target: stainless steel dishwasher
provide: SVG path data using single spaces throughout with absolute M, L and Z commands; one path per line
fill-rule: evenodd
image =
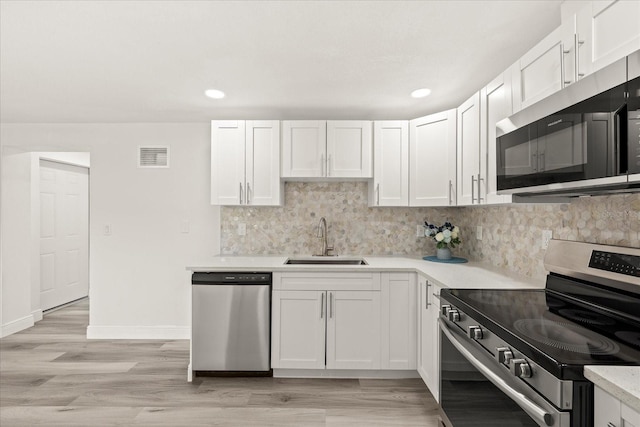
M 195 272 L 192 276 L 192 369 L 195 375 L 271 375 L 270 360 L 270 314 L 272 277 L 271 273 L 241 273 Z

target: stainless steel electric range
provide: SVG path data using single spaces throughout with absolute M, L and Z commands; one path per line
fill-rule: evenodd
M 585 365 L 640 365 L 640 249 L 552 240 L 545 256 L 545 266 L 549 272 L 545 289 L 519 290 L 444 289 L 441 294 L 440 335 L 441 342 L 440 365 L 440 391 L 443 422 L 448 426 L 458 427 L 479 426 L 532 426 L 593 427 L 593 385 L 584 377 L 583 370 Z

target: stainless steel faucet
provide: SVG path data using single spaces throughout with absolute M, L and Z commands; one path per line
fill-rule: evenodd
M 322 241 L 321 252 L 316 256 L 329 256 L 328 252 L 334 250 L 334 246 L 328 246 L 327 241 L 327 226 L 326 219 L 322 216 L 318 225 L 317 237 L 323 240 Z

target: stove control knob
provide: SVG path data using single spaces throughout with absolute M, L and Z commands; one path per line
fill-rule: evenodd
M 532 373 L 531 368 L 528 362 L 524 359 L 512 359 L 510 366 L 510 370 L 513 375 L 522 378 L 532 378 Z
M 460 312 L 456 309 L 450 309 L 448 312 L 448 319 L 453 322 L 457 322 L 460 321 Z
M 506 365 L 509 366 L 511 361 L 513 358 L 513 352 L 507 347 L 498 347 L 500 348 L 496 348 L 497 354 L 496 359 L 497 357 L 498 362 Z
M 483 339 L 483 331 L 481 327 L 479 326 L 469 326 L 468 329 L 468 334 L 469 338 L 476 340 L 480 340 Z
M 448 313 L 450 309 L 451 311 L 451 305 L 447 304 L 441 306 L 441 314 L 446 317 L 448 317 Z

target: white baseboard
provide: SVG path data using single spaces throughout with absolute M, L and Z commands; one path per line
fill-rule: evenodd
M 24 317 L 10 322 L 1 326 L 0 338 L 2 338 L 31 327 L 34 326 L 34 319 L 33 315 L 29 315 Z
M 414 370 L 341 370 L 311 369 L 273 369 L 273 376 L 280 378 L 335 378 L 390 379 L 396 379 L 419 378 L 418 372 Z
M 190 327 L 166 326 L 95 326 L 89 325 L 87 328 L 87 339 L 160 339 L 158 340 L 190 339 L 191 332 Z
M 34 323 L 37 322 L 41 321 L 43 318 L 43 311 L 40 309 L 33 311 L 31 314 L 33 318 Z

